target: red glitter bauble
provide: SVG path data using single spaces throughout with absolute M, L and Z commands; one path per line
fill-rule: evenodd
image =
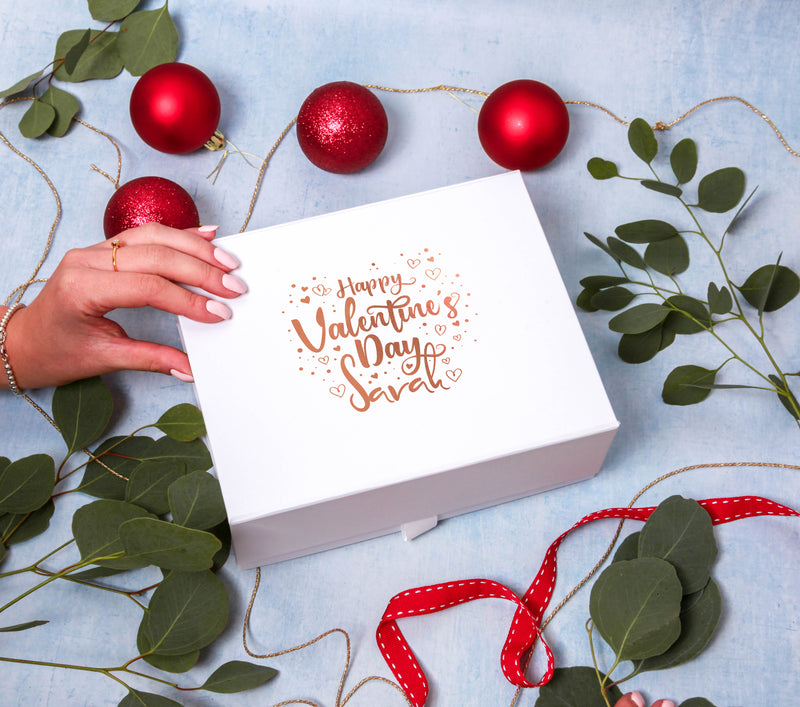
M 113 194 L 106 207 L 103 223 L 106 239 L 110 238 L 127 229 L 153 222 L 179 229 L 196 227 L 200 225 L 198 211 L 190 195 L 181 186 L 165 178 L 151 176 L 134 179 L 123 185 Z
M 150 146 L 160 151 L 173 154 L 187 153 L 196 150 L 211 139 L 217 128 L 221 112 L 219 96 L 211 80 L 202 72 L 191 65 L 174 62 L 155 66 L 140 78 L 132 91 L 130 101 L 130 114 L 133 125 L 140 137 Z
M 342 174 L 352 173 L 367 167 L 378 157 L 385 144 L 388 132 L 388 120 L 381 102 L 369 89 L 352 82 L 340 81 L 323 85 L 312 92 L 302 104 L 297 120 L 297 136 L 302 151 L 313 164 L 326 171 Z
M 524 171 L 537 169 L 549 163 L 560 153 L 566 142 L 569 132 L 569 116 L 565 103 L 555 91 L 544 83 L 527 79 L 520 79 L 502 85 L 489 95 L 482 106 L 478 120 L 478 134 L 482 146 L 489 157 L 504 168 Z

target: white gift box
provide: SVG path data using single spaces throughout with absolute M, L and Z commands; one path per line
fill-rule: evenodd
M 213 326 L 181 319 L 180 324 L 227 509 L 238 563 L 248 569 L 404 529 L 406 539 L 434 526 L 438 520 L 587 478 L 598 471 L 618 425 L 520 174 L 505 174 L 287 224 L 218 239 L 219 245 L 237 257 L 249 292 L 232 302 L 233 318 Z

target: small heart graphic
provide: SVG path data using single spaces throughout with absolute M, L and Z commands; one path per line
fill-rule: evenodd
M 435 325 L 435 330 L 438 335 L 443 335 L 446 330 L 446 325 L 440 324 Z
M 303 303 L 310 303 L 310 296 L 302 297 L 300 301 Z
M 457 320 L 452 323 L 454 327 L 455 326 L 460 326 L 460 322 L 461 321 Z
M 331 293 L 331 289 L 324 286 L 324 285 L 320 284 L 311 289 L 313 293 L 319 296 L 326 296 Z
M 430 262 L 434 262 L 434 257 L 432 256 L 430 257 L 429 257 L 426 259 Z
M 306 292 L 308 289 L 308 287 L 306 286 L 302 286 L 301 288 L 303 292 Z
M 426 269 L 425 274 L 432 280 L 437 280 L 441 273 L 441 268 L 435 268 L 433 269 Z
M 339 345 L 338 345 L 334 347 L 333 350 L 338 352 L 339 351 L 341 350 L 341 346 Z
M 446 371 L 446 374 L 449 379 L 455 382 L 458 381 L 462 374 L 462 369 L 458 368 Z
M 449 364 L 451 360 L 450 357 L 445 357 L 441 359 L 443 364 L 447 365 Z
M 324 365 L 327 365 L 329 361 L 329 356 L 325 355 L 323 356 L 318 357 L 318 361 Z
M 407 262 L 408 266 L 413 269 L 417 267 L 422 262 L 418 259 L 414 258 L 411 258 L 407 260 Z
M 372 379 L 376 379 L 378 378 L 378 374 L 376 373 L 375 373 L 370 376 Z
M 453 339 L 456 341 L 460 341 L 461 339 L 461 334 L 457 334 L 453 336 Z
M 333 386 L 329 388 L 330 393 L 340 398 L 344 396 L 347 387 L 343 383 L 337 386 Z M 449 370 L 448 373 L 449 375 Z

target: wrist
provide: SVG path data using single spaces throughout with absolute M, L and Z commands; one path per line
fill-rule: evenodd
M 23 391 L 16 376 L 15 370 L 13 366 L 13 356 L 12 351 L 14 347 L 10 340 L 14 337 L 9 335 L 9 330 L 12 326 L 12 320 L 25 305 L 18 303 L 8 307 L 0 307 L 0 367 L 2 370 L 0 373 L 0 387 L 9 389 L 17 395 L 22 395 Z

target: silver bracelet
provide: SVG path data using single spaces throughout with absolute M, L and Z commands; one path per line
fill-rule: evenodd
M 16 303 L 7 310 L 0 321 L 0 355 L 9 383 L 10 390 L 16 395 L 22 395 L 23 391 L 18 386 L 11 366 L 9 360 L 8 353 L 5 346 L 6 340 L 6 327 L 14 313 L 25 306 L 23 303 Z

